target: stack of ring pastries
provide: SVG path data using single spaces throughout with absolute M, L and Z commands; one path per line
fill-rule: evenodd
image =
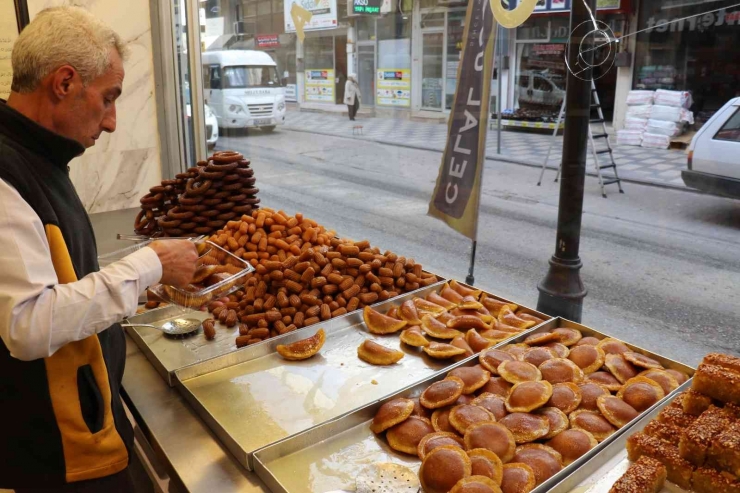
M 665 369 L 653 359 L 632 351 L 617 339 L 585 337 L 576 329 L 565 327 L 530 335 L 525 342 L 481 350 L 476 365 L 455 368 L 442 380 L 432 383 L 416 398 L 397 398 L 386 403 L 379 409 L 370 428 L 378 435 L 385 433 L 390 447 L 399 452 L 409 454 L 415 443 L 417 455 L 422 462 L 420 481 L 432 491 L 447 491 L 466 477 L 487 476 L 503 491 L 530 491 L 576 460 L 640 414 L 635 408 L 656 402 L 689 378 L 681 372 Z M 446 470 L 435 450 L 454 466 Z M 620 359 L 609 358 L 611 364 L 607 366 L 607 354 Z M 413 426 L 404 424 L 410 419 L 415 420 Z
M 230 151 L 222 151 L 214 154 L 206 161 L 200 161 L 196 167 L 191 168 L 185 173 L 178 174 L 175 180 L 164 180 L 161 186 L 153 187 L 147 195 L 141 199 L 142 209 L 135 221 L 135 232 L 151 236 L 166 236 L 189 237 L 211 234 L 224 226 L 227 222 L 259 208 L 260 199 L 255 196 L 259 190 L 254 186 L 256 181 L 248 159 L 238 152 Z

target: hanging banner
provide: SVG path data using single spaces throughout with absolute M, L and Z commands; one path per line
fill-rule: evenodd
M 470 0 L 467 9 L 463 39 L 464 43 L 457 75 L 457 86 L 451 114 L 448 123 L 448 136 L 434 193 L 430 202 L 428 214 L 445 222 L 451 227 L 472 240 L 476 240 L 482 172 L 485 160 L 486 139 L 488 127 L 491 82 L 493 74 L 494 47 L 497 26 L 488 0 Z
M 300 32 L 306 31 L 326 29 L 332 29 L 337 27 L 337 0 L 284 0 L 284 20 L 285 24 L 284 29 L 286 33 L 297 32 L 297 28 L 300 28 Z M 296 12 L 304 12 L 302 15 Z M 294 5 L 300 9 L 293 8 Z

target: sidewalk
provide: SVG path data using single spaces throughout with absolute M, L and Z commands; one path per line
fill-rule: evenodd
M 345 115 L 312 112 L 287 111 L 285 128 L 290 130 L 369 140 L 423 149 L 442 151 L 446 142 L 447 125 L 412 121 L 408 120 L 364 116 L 360 114 L 355 122 L 350 122 Z M 610 141 L 614 150 L 614 156 L 620 178 L 625 180 L 674 188 L 685 188 L 680 171 L 686 168 L 687 159 L 686 150 L 665 150 L 626 146 L 616 146 L 616 134 L 610 131 Z M 513 131 L 502 131 L 501 155 L 497 155 L 497 130 L 492 128 L 488 134 L 486 158 L 540 167 L 552 142 L 552 135 Z M 559 136 L 551 151 L 549 167 L 555 170 L 562 153 L 562 136 Z M 591 152 L 588 153 L 587 174 L 596 177 Z M 353 132 L 353 126 L 362 126 L 362 135 Z M 547 172 L 544 179 L 554 179 L 554 172 Z M 617 188 L 613 185 L 607 188 L 607 193 Z M 601 164 L 607 164 L 599 156 Z M 603 173 L 609 175 L 609 169 Z

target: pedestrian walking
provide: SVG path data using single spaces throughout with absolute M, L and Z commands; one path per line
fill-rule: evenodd
M 361 98 L 361 91 L 356 78 L 356 74 L 350 73 L 345 84 L 345 92 L 344 101 L 348 108 L 349 120 L 354 121 L 360 106 Z

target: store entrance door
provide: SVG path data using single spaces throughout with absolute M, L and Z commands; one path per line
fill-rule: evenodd
M 335 62 L 335 77 L 336 83 L 335 96 L 336 94 L 335 103 L 338 104 L 344 104 L 344 99 L 345 85 L 347 78 L 347 55 L 346 50 L 347 40 L 347 36 L 335 36 L 334 40 Z
M 422 109 L 436 111 L 442 111 L 443 107 L 444 49 L 444 32 L 424 32 L 422 42 L 422 98 L 421 105 Z
M 359 84 L 361 92 L 361 98 L 363 106 L 373 107 L 375 102 L 375 80 L 376 76 L 375 69 L 375 49 L 373 45 L 362 46 L 361 44 L 358 49 L 358 72 Z

